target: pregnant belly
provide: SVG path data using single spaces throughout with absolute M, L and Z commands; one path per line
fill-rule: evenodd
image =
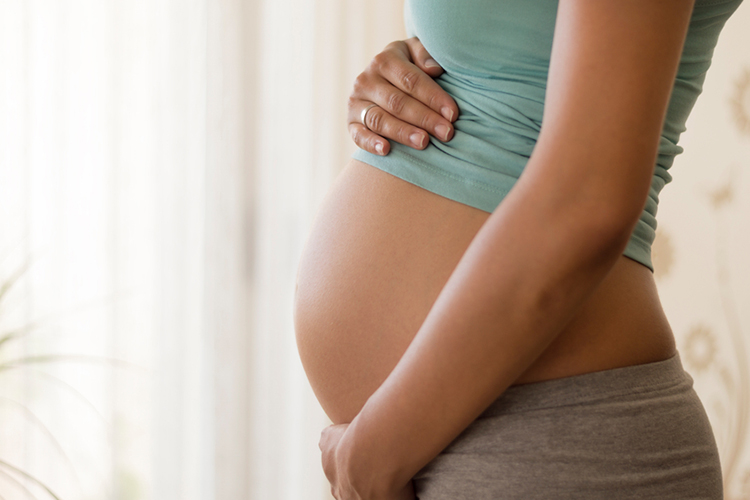
M 350 422 L 399 361 L 467 247 L 489 214 L 485 212 L 437 195 L 353 159 L 336 181 L 318 213 L 300 260 L 295 298 L 295 326 L 298 351 L 311 386 L 323 408 L 334 423 Z
M 338 178 L 318 213 L 299 262 L 294 317 L 297 345 L 302 364 L 316 397 L 333 423 L 349 423 L 398 363 L 469 244 L 490 214 L 435 194 L 353 159 Z M 644 266 L 622 255 L 610 273 L 580 308 L 553 343 L 516 383 L 524 383 L 666 359 L 674 354 L 674 338 L 661 306 L 651 272 Z

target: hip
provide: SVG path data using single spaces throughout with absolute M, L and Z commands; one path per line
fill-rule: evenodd
M 436 500 L 462 498 L 483 499 L 551 498 L 558 499 L 643 498 L 720 500 L 722 496 L 722 479 L 717 447 L 704 409 L 677 354 L 667 360 L 511 387 L 444 450 L 414 477 L 414 486 L 419 500 Z

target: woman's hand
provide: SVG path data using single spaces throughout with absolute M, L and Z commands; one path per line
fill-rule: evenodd
M 432 58 L 418 39 L 414 37 L 406 40 L 392 42 L 380 53 L 375 56 L 367 68 L 355 79 L 353 91 L 348 101 L 348 127 L 354 141 L 359 147 L 372 153 L 382 155 L 388 154 L 390 148 L 388 138 L 417 149 L 424 149 L 428 143 L 428 133 L 445 142 L 452 138 L 454 131 L 452 123 L 458 115 L 458 108 L 455 102 L 433 79 L 443 73 L 442 69 Z M 367 127 L 361 123 L 361 111 L 371 104 L 377 104 L 366 113 Z
M 355 478 L 347 477 L 346 473 L 344 453 L 336 454 L 340 449 L 339 444 L 349 424 L 339 424 L 326 427 L 322 432 L 319 444 L 322 454 L 322 463 L 324 472 L 331 486 L 331 492 L 336 500 L 416 500 L 412 481 L 399 491 L 384 491 L 373 494 L 356 491 L 353 483 Z

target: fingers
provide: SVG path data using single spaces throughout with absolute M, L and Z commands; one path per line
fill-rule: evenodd
M 386 137 L 416 149 L 423 149 L 429 144 L 429 137 L 423 128 L 436 129 L 440 135 L 439 139 L 445 141 L 452 139 L 454 131 L 444 119 L 424 106 L 415 102 L 421 109 L 416 114 L 432 115 L 438 123 L 436 126 L 428 124 L 421 128 L 395 117 L 388 109 L 378 106 L 369 109 L 366 115 L 367 128 L 360 122 L 362 110 L 370 103 L 366 101 L 358 101 L 350 104 L 349 131 L 355 143 L 361 148 L 375 154 L 386 155 L 389 151 L 388 141 L 382 139 Z M 378 148 L 382 147 L 382 153 Z
M 367 125 L 371 131 L 381 136 L 418 149 L 426 145 L 428 133 L 445 142 L 449 141 L 454 135 L 453 124 L 441 115 L 418 100 L 403 92 L 380 77 L 363 74 L 357 80 L 355 91 L 349 101 L 348 123 L 361 123 L 361 112 L 370 102 L 378 105 L 367 112 Z M 369 135 L 365 134 L 366 140 L 372 140 Z M 359 95 L 365 95 L 365 98 L 358 98 Z
M 410 54 L 410 58 L 416 66 L 433 78 L 434 78 L 442 74 L 444 70 L 430 55 L 417 37 L 413 37 L 408 39 L 404 40 Z
M 353 122 L 349 124 L 349 131 L 353 140 L 358 147 L 367 151 L 373 154 L 384 156 L 388 154 L 390 150 L 390 146 L 388 140 L 370 131 L 363 125 L 359 123 Z
M 444 117 L 447 121 L 452 122 L 458 114 L 458 108 L 455 102 L 445 90 L 430 76 L 412 62 L 409 47 L 405 42 L 389 44 L 392 49 L 383 51 L 375 56 L 367 70 L 360 75 L 363 81 L 355 81 L 355 91 L 354 96 L 359 98 L 372 97 L 371 93 L 375 90 L 381 94 L 386 93 L 388 98 L 393 99 L 396 104 L 402 99 L 386 83 L 419 102 Z M 384 103 L 382 94 L 381 100 L 369 99 L 387 109 L 391 108 Z M 358 92 L 358 86 L 363 89 L 366 93 Z M 398 117 L 408 121 L 407 117 Z M 394 105 L 394 111 L 398 111 Z
M 450 96 L 433 78 L 443 73 L 443 69 L 435 63 L 419 40 L 415 37 L 407 40 L 392 42 L 380 53 L 374 57 L 367 69 L 356 78 L 348 104 L 348 121 L 350 134 L 357 146 L 374 154 L 385 155 L 390 151 L 389 139 L 417 149 L 424 149 L 429 143 L 429 133 L 441 141 L 450 141 L 454 134 L 453 122 L 458 116 L 458 106 Z M 360 116 L 363 109 L 371 103 L 377 104 L 367 112 L 367 128 L 362 124 Z

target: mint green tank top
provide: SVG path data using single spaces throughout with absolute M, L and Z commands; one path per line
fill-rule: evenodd
M 406 0 L 404 14 L 408 37 L 417 36 L 431 55 L 446 71 L 435 80 L 457 103 L 459 110 L 453 139 L 445 144 L 432 136 L 425 150 L 417 150 L 392 141 L 389 155 L 382 157 L 358 148 L 352 157 L 440 195 L 488 212 L 494 211 L 519 178 L 535 146 L 541 127 L 547 78 L 557 9 L 557 0 Z M 662 188 L 672 180 L 669 170 L 675 157 L 684 151 L 678 141 L 703 85 L 719 35 L 726 21 L 743 0 L 696 0 L 663 127 L 650 192 L 644 209 L 623 254 L 653 270 L 651 248 L 655 235 L 657 206 Z

